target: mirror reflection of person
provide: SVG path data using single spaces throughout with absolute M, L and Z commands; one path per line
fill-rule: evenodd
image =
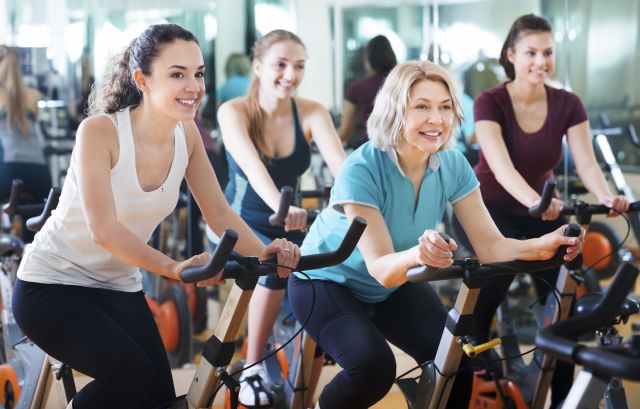
M 52 184 L 50 173 L 44 154 L 42 143 L 37 134 L 38 101 L 41 96 L 37 90 L 26 85 L 23 80 L 21 73 L 19 56 L 15 50 L 2 44 L 0 50 L 0 203 L 6 201 L 9 197 L 13 179 L 20 179 L 24 182 L 23 191 L 28 196 L 28 200 L 39 203 L 47 197 Z M 32 236 L 27 234 L 25 238 Z
M 366 124 L 373 107 L 375 96 L 382 85 L 387 75 L 397 63 L 396 56 L 388 39 L 384 36 L 379 35 L 368 41 L 365 51 L 365 67 L 368 74 L 366 77 L 354 80 L 347 88 L 343 105 L 343 110 L 340 125 L 338 132 L 343 143 L 347 143 L 353 147 L 357 147 L 368 140 L 366 129 Z M 350 140 L 356 128 L 356 121 L 362 125 L 363 133 L 357 140 Z
M 232 99 L 246 95 L 250 84 L 250 75 L 251 64 L 248 57 L 241 53 L 231 53 L 228 58 L 225 65 L 225 73 L 226 79 L 219 89 L 218 93 L 219 105 Z

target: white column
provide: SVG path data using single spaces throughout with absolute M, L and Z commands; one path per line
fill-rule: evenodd
M 218 87 L 225 81 L 224 68 L 227 57 L 234 52 L 244 52 L 246 27 L 246 13 L 244 1 L 218 1 L 217 6 L 216 15 L 218 27 L 215 45 L 216 65 L 216 86 Z
M 298 34 L 305 44 L 308 56 L 305 72 L 305 79 L 301 85 L 299 93 L 302 97 L 311 99 L 320 103 L 329 109 L 333 103 L 333 78 L 334 64 L 332 48 L 332 35 L 330 27 L 329 4 L 327 0 L 308 1 L 304 0 L 296 0 L 297 20 Z

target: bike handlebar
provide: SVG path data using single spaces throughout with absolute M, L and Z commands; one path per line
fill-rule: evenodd
M 431 281 L 432 277 L 434 277 L 436 273 L 440 268 L 424 265 L 426 266 L 419 266 L 411 268 L 406 273 L 408 281 Z M 439 233 L 442 238 L 448 243 L 450 242 L 450 237 L 445 233 Z
M 44 224 L 58 204 L 61 192 L 61 188 L 55 187 L 50 190 L 48 197 L 41 214 L 37 216 L 29 218 L 26 222 L 26 226 L 29 231 L 34 232 L 38 232 L 42 228 Z
M 519 272 L 523 272 L 530 273 L 550 269 L 559 266 L 564 263 L 564 256 L 567 246 L 561 246 L 553 257 L 548 260 L 525 261 L 517 260 L 483 265 L 475 259 L 455 260 L 453 266 L 439 269 L 428 266 L 420 266 L 409 269 L 406 274 L 407 280 L 411 282 L 428 281 L 436 281 L 472 277 L 481 277 L 498 275 L 513 274 Z M 581 227 L 573 223 L 568 225 L 564 235 L 568 237 L 578 237 L 581 232 Z
M 542 194 L 540 202 L 536 205 L 530 207 L 528 211 L 530 216 L 535 217 L 539 217 L 549 206 L 553 197 L 553 193 L 558 183 L 554 180 L 547 180 L 544 185 Z
M 283 225 L 288 213 L 293 196 L 293 188 L 285 185 L 281 190 L 280 202 L 276 213 L 269 216 L 269 223 L 273 226 L 279 226 Z M 311 224 L 319 214 L 319 211 L 312 209 L 307 209 L 307 224 Z M 321 192 L 320 190 L 316 191 L 310 191 L 311 197 L 316 197 L 315 194 Z M 304 198 L 304 193 L 301 193 Z
M 23 181 L 19 179 L 13 179 L 10 192 L 9 201 L 3 205 L 2 209 L 6 214 L 11 215 L 15 214 L 15 210 L 18 208 L 20 201 L 20 197 L 22 193 L 23 187 Z
M 281 188 L 281 193 L 279 205 L 276 213 L 270 216 L 269 217 L 269 223 L 274 226 L 282 225 L 287 216 L 289 207 L 293 197 L 293 188 L 289 186 L 285 186 Z
M 18 215 L 24 218 L 31 218 L 35 216 L 42 216 L 43 211 L 46 207 L 46 203 L 26 204 L 20 204 L 21 197 L 24 183 L 21 179 L 13 179 L 8 202 L 2 206 L 2 211 L 11 216 Z M 52 208 L 53 210 L 57 205 L 57 198 L 60 196 L 58 192 L 55 203 Z M 49 195 L 51 198 L 51 190 Z
M 607 214 L 612 210 L 609 206 L 598 204 L 588 204 L 578 199 L 573 206 L 564 206 L 560 213 L 562 215 L 586 215 Z M 529 208 L 529 215 L 536 217 L 540 216 L 549 207 L 556 185 L 556 180 L 547 180 L 545 183 L 539 204 Z M 640 210 L 640 201 L 637 201 L 630 204 L 630 206 L 627 212 L 631 212 Z
M 238 239 L 237 233 L 233 230 L 227 228 L 224 232 L 211 258 L 207 264 L 200 266 L 188 267 L 181 271 L 180 276 L 183 281 L 188 283 L 206 280 L 214 276 L 222 269 L 223 269 Z
M 243 257 L 236 261 L 227 261 L 237 239 L 237 233 L 228 229 L 223 235 L 211 259 L 206 265 L 186 268 L 179 274 L 184 282 L 191 282 L 202 281 L 213 277 L 223 269 L 222 279 L 235 279 L 251 275 L 266 275 L 275 273 L 277 266 L 276 260 L 260 261 L 255 257 Z M 317 269 L 339 264 L 348 258 L 355 248 L 367 224 L 366 220 L 360 217 L 355 217 L 352 222 L 340 245 L 335 251 L 331 252 L 308 255 L 301 257 L 296 267 L 297 271 Z
M 330 185 L 325 185 L 325 186 L 319 189 L 313 190 L 305 190 L 301 191 L 301 197 L 304 198 L 312 198 L 327 199 L 330 197 L 331 187 Z
M 626 260 L 620 266 L 611 285 L 598 305 L 595 309 L 586 314 L 570 318 L 547 327 L 540 331 L 536 337 L 536 346 L 545 352 L 560 359 L 570 362 L 574 362 L 592 370 L 610 376 L 616 376 L 640 382 L 640 357 L 627 355 L 624 350 L 617 350 L 588 347 L 576 342 L 578 337 L 595 331 L 609 324 L 616 316 L 627 295 L 634 287 L 639 270 Z

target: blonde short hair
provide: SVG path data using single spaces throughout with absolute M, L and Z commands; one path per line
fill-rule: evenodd
M 426 79 L 443 83 L 450 93 L 454 115 L 453 127 L 447 141 L 439 150 L 450 149 L 455 143 L 455 135 L 463 119 L 463 115 L 457 83 L 453 79 L 446 69 L 429 61 L 416 61 L 403 62 L 398 65 L 390 72 L 376 97 L 373 110 L 367 122 L 367 132 L 372 143 L 379 149 L 388 150 L 395 148 L 402 137 L 404 119 L 408 104 L 411 87 L 420 80 Z

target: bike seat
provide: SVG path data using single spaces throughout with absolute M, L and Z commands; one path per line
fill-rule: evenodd
M 575 311 L 576 315 L 582 315 L 591 312 L 603 298 L 603 293 L 598 292 L 596 293 L 590 293 L 583 296 L 576 301 Z M 637 302 L 627 296 L 624 302 L 620 307 L 617 313 L 617 315 L 621 320 L 626 322 L 629 316 L 640 312 L 640 307 Z

